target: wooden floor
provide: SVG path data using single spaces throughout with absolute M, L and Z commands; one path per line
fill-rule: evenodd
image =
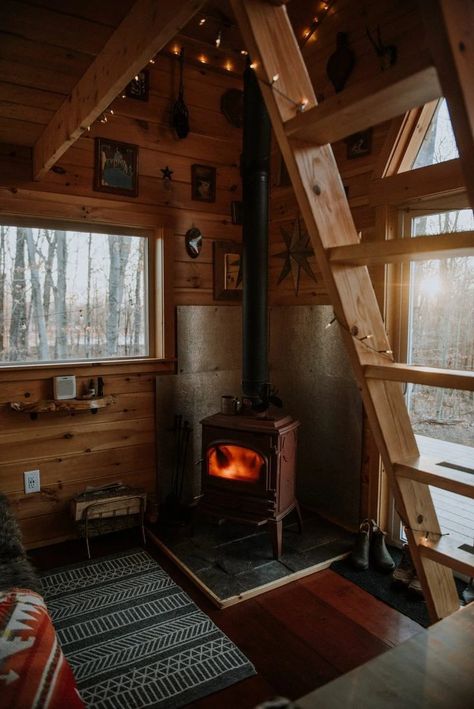
M 283 696 L 293 699 L 300 697 L 340 675 L 352 669 L 423 630 L 420 626 L 330 570 L 323 571 L 224 610 L 217 610 L 157 548 L 148 543 L 147 548 L 173 578 L 253 662 L 258 675 L 192 704 L 202 709 L 235 709 L 250 709 L 260 702 L 275 696 Z M 84 542 L 76 541 L 30 551 L 30 557 L 39 570 L 46 570 L 86 559 Z M 133 530 L 91 540 L 92 553 L 95 557 L 139 545 L 139 535 Z

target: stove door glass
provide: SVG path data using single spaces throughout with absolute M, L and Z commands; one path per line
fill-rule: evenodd
M 243 482 L 254 483 L 258 482 L 264 469 L 265 463 L 264 458 L 258 453 L 252 449 L 236 445 L 219 443 L 210 447 L 207 452 L 208 471 L 211 476 Z

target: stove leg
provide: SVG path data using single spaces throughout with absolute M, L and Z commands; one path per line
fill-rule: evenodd
M 295 501 L 295 509 L 297 514 L 298 522 L 298 529 L 300 534 L 304 533 L 303 532 L 303 522 L 301 512 L 298 501 Z
M 273 551 L 273 555 L 274 559 L 280 559 L 282 552 L 282 520 L 269 520 L 270 530 L 272 537 Z

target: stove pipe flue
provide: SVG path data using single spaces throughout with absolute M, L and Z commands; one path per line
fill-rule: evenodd
M 251 68 L 247 67 L 244 74 L 243 145 L 242 161 L 243 203 L 243 303 L 242 307 L 243 327 L 243 356 L 242 387 L 243 395 L 251 399 L 256 408 L 268 401 L 269 388 L 268 377 L 268 318 L 267 297 L 268 275 L 268 235 L 269 179 L 271 136 L 271 125 L 255 73 Z

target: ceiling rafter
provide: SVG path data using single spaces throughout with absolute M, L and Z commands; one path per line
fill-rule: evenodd
M 33 178 L 40 180 L 65 152 L 104 111 L 129 82 L 148 62 L 159 51 L 178 33 L 204 4 L 204 0 L 137 0 L 129 12 L 55 114 L 35 144 L 33 151 Z

